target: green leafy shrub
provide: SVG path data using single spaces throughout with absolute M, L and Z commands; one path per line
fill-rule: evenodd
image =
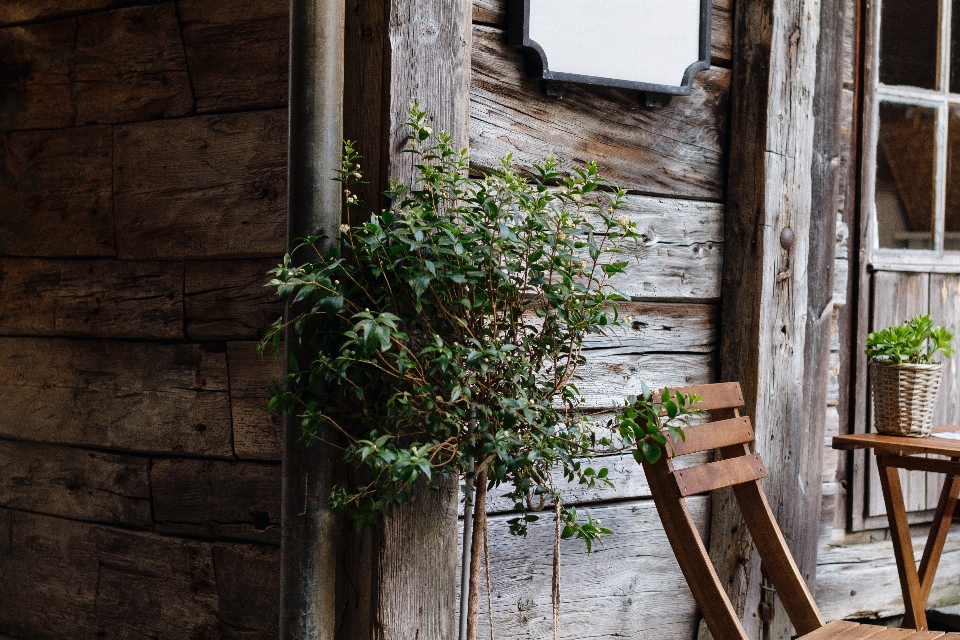
M 573 509 L 563 508 L 550 471 L 559 465 L 566 480 L 589 486 L 611 486 L 605 469 L 595 469 L 584 460 L 592 455 L 633 449 L 649 459 L 658 459 L 676 421 L 688 415 L 691 399 L 650 394 L 630 399 L 614 419 L 599 424 L 584 410 L 576 383 L 585 338 L 620 323 L 615 302 L 623 298 L 609 284 L 610 277 L 623 273 L 642 238 L 631 219 L 618 213 L 626 193 L 605 183 L 594 163 L 563 176 L 552 159 L 535 165 L 536 178 L 523 177 L 505 157 L 500 168 L 479 179 L 468 177 L 468 157 L 443 133 L 434 134 L 426 124 L 423 110 L 411 110 L 409 152 L 416 156 L 417 185 L 391 184 L 392 209 L 355 218 L 359 203 L 352 191 L 362 178 L 358 156 L 347 142 L 339 177 L 344 186 L 349 223 L 342 226 L 339 247 L 296 266 L 288 255 L 269 283 L 298 313 L 287 321 L 312 356 L 306 361 L 292 359 L 285 384 L 275 386 L 270 407 L 299 418 L 305 440 L 321 439 L 342 448 L 344 460 L 362 472 L 363 483 L 335 488 L 334 501 L 362 524 L 371 524 L 409 497 L 415 482 L 463 474 L 471 459 L 491 486 L 507 484 L 520 516 L 510 522 L 512 533 L 523 534 L 547 503 L 561 515 L 564 536 L 592 541 L 611 532 Z M 280 320 L 264 341 L 278 346 L 285 325 Z M 305 238 L 299 250 L 314 248 L 321 238 Z
M 954 351 L 950 344 L 954 336 L 943 327 L 936 327 L 929 315 L 917 315 L 912 320 L 868 334 L 866 353 L 871 361 L 888 364 L 934 364 L 933 357 L 939 352 L 948 358 Z

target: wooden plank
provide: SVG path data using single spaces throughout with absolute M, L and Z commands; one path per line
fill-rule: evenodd
M 280 465 L 246 462 L 240 463 L 209 460 L 168 459 L 155 461 L 150 474 L 153 499 L 153 515 L 157 525 L 157 531 L 217 538 L 229 537 L 279 545 L 280 527 Z M 181 525 L 197 525 L 189 528 Z
M 872 291 L 870 332 L 903 322 L 919 313 L 927 313 L 929 306 L 929 275 L 920 273 L 906 274 L 891 272 L 878 272 L 872 275 Z M 926 493 L 927 479 L 923 472 L 901 472 L 901 479 L 904 489 L 905 502 L 907 511 L 917 511 L 927 508 L 927 498 Z M 882 492 L 879 489 L 880 479 L 872 456 L 867 456 L 869 472 L 867 490 L 867 516 L 877 516 L 886 514 Z M 872 413 L 872 398 L 867 398 L 871 405 L 868 410 Z
M 114 192 L 118 253 L 122 259 L 247 258 L 275 256 L 283 253 L 286 215 L 286 111 L 282 110 L 210 116 L 120 126 L 115 129 Z
M 563 170 L 597 159 L 607 177 L 623 187 L 644 193 L 717 200 L 723 198 L 723 153 L 726 137 L 729 72 L 718 68 L 698 75 L 690 97 L 673 100 L 668 106 L 652 110 L 642 106 L 635 91 L 569 84 L 561 101 L 542 95 L 539 81 L 526 78 L 521 57 L 505 45 L 500 29 L 475 25 L 471 95 L 471 159 L 477 170 L 499 167 L 499 158 L 511 152 L 519 169 L 529 170 L 533 162 L 552 155 L 559 159 Z
M 858 623 L 847 621 L 834 621 L 811 633 L 804 635 L 801 640 L 831 640 L 837 637 L 840 633 L 857 628 L 859 626 Z
M 95 521 L 137 527 L 150 527 L 152 523 L 148 472 L 149 462 L 147 458 L 64 447 L 0 440 L 0 506 L 87 521 Z
M 0 338 L 0 436 L 43 442 L 86 445 L 130 450 L 232 457 L 228 390 L 225 354 L 207 350 L 199 345 L 60 340 L 35 338 Z
M 722 203 L 628 194 L 617 213 L 626 216 L 637 225 L 636 230 L 645 237 L 644 244 L 660 244 L 690 246 L 700 244 L 722 244 L 724 240 L 724 207 Z M 597 218 L 591 218 L 600 226 L 602 222 Z
M 132 7 L 23 27 L 6 28 L 0 34 L 0 49 L 13 72 L 4 74 L 4 108 L 0 110 L 0 130 L 56 128 L 95 123 L 108 123 L 188 115 L 194 107 L 174 3 L 167 2 L 159 5 Z
M 686 246 L 665 244 L 654 244 L 627 248 L 622 254 L 608 258 L 602 258 L 601 262 L 628 260 L 623 273 L 612 277 L 606 282 L 626 297 L 636 300 L 682 300 L 690 302 L 717 301 L 720 297 L 721 273 L 724 245 L 709 243 Z
M 5 301 L 0 313 L 0 333 L 11 335 L 140 338 L 170 339 L 183 338 L 183 267 L 176 263 L 148 262 L 121 262 L 113 260 L 51 260 L 0 258 L 0 297 Z
M 280 262 L 282 258 L 269 258 L 263 260 L 199 261 L 186 263 L 184 281 L 184 310 L 187 336 L 196 340 L 256 340 L 262 337 L 272 324 L 283 315 L 283 304 L 275 294 L 275 289 L 264 286 L 270 277 L 267 272 Z
M 266 0 L 183 0 L 179 5 L 184 41 L 198 112 L 233 111 L 282 107 L 287 103 L 289 20 L 289 3 Z
M 605 355 L 599 351 L 584 353 L 588 361 L 578 369 L 578 387 L 584 399 L 583 407 L 593 409 L 607 409 L 623 405 L 627 396 L 640 394 L 642 390 L 641 382 L 646 382 L 650 388 L 678 387 L 715 382 L 715 362 L 712 354 Z
M 694 395 L 699 397 L 695 407 L 705 411 L 715 411 L 721 409 L 738 409 L 744 405 L 744 399 L 739 382 L 722 382 L 713 384 L 686 386 L 674 390 L 687 395 Z
M 599 506 L 589 509 L 591 516 L 616 532 L 588 555 L 581 541 L 567 540 L 561 542 L 563 576 L 560 639 L 631 637 L 642 638 L 688 638 L 694 633 L 697 616 L 694 600 L 669 545 L 652 501 L 644 500 Z M 552 637 L 551 562 L 553 527 L 548 514 L 543 514 L 540 522 L 532 524 L 527 538 L 510 537 L 505 521 L 516 515 L 493 516 L 489 521 L 490 556 L 493 614 L 496 637 L 503 640 Z M 709 498 L 693 498 L 687 501 L 699 534 L 704 535 L 709 509 Z M 489 636 L 486 594 L 482 594 L 480 600 L 480 638 Z
M 0 217 L 0 254 L 11 256 L 114 256 L 115 249 L 112 189 L 112 129 L 104 125 L 63 130 L 8 133 L 0 135 L 0 199 L 4 204 L 4 215 Z
M 711 48 L 712 52 L 711 61 L 713 65 L 729 66 L 731 58 L 732 32 L 731 28 L 732 6 L 732 0 L 713 0 Z M 506 21 L 506 0 L 473 0 L 473 22 L 503 27 Z
M 269 385 L 272 380 L 282 380 L 284 371 L 283 362 L 268 349 L 263 356 L 258 355 L 256 343 L 240 342 L 230 342 L 227 347 L 234 448 L 236 456 L 241 459 L 272 460 L 280 461 L 281 457 L 281 421 L 277 414 L 267 409 L 270 394 Z
M 705 493 L 718 489 L 761 479 L 768 475 L 761 459 L 758 454 L 749 454 L 696 466 L 685 470 L 678 470 L 674 474 L 680 495 L 684 497 Z
M 218 638 L 219 634 L 217 576 L 215 572 L 211 545 L 207 543 L 95 526 L 91 533 L 96 542 L 99 567 L 95 582 L 96 598 L 94 609 L 98 628 L 104 630 L 104 637 L 128 638 L 157 637 Z
M 930 274 L 930 315 L 937 324 L 942 325 L 956 335 L 960 335 L 960 276 L 941 274 Z M 960 358 L 952 357 L 944 360 L 944 366 L 938 398 L 934 410 L 933 425 L 960 425 Z M 927 509 L 936 508 L 944 480 L 942 475 L 928 474 L 926 481 L 926 505 Z M 955 340 L 954 345 L 960 344 Z
M 216 571 L 220 620 L 223 640 L 275 640 L 278 636 L 280 585 L 279 579 L 280 561 L 280 552 L 278 548 L 260 546 L 216 544 L 213 548 L 214 567 Z
M 110 8 L 123 3 L 123 0 L 7 0 L 0 5 L 0 26 L 43 20 L 47 20 L 60 17 Z M 138 4 L 146 4 L 152 1 L 158 2 L 163 0 L 138 0 Z
M 686 439 L 672 442 L 670 449 L 673 456 L 684 456 L 689 454 L 713 450 L 732 445 L 753 442 L 754 434 L 749 418 L 742 417 L 728 420 L 723 420 L 692 426 L 684 430 Z
M 718 305 L 650 302 L 626 302 L 617 304 L 619 317 L 625 322 L 624 326 L 607 328 L 604 334 L 591 334 L 584 337 L 584 350 L 605 349 L 607 354 L 620 353 L 680 352 L 687 353 L 708 353 L 715 350 L 719 309 Z

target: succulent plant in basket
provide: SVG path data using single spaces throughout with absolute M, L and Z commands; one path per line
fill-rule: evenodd
M 918 316 L 901 324 L 868 334 L 866 353 L 870 361 L 870 381 L 873 392 L 875 430 L 880 433 L 920 437 L 929 435 L 932 425 L 932 415 L 939 388 L 943 363 L 933 360 L 938 353 L 948 358 L 954 351 L 950 344 L 954 336 L 944 328 L 935 326 L 929 315 Z

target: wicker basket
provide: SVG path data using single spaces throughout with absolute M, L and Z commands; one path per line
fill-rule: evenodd
M 870 380 L 873 393 L 875 431 L 882 434 L 922 437 L 929 435 L 932 425 L 932 416 L 941 380 L 942 363 L 926 365 L 920 364 L 886 364 L 870 363 Z

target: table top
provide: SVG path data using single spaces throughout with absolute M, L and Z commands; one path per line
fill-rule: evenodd
M 960 440 L 941 438 L 933 436 L 923 437 L 916 437 L 898 436 L 870 433 L 835 436 L 832 442 L 833 449 L 848 450 L 867 448 L 873 448 L 880 452 L 906 454 L 934 454 L 960 458 Z M 960 426 L 944 426 L 933 428 L 932 433 L 960 431 Z

